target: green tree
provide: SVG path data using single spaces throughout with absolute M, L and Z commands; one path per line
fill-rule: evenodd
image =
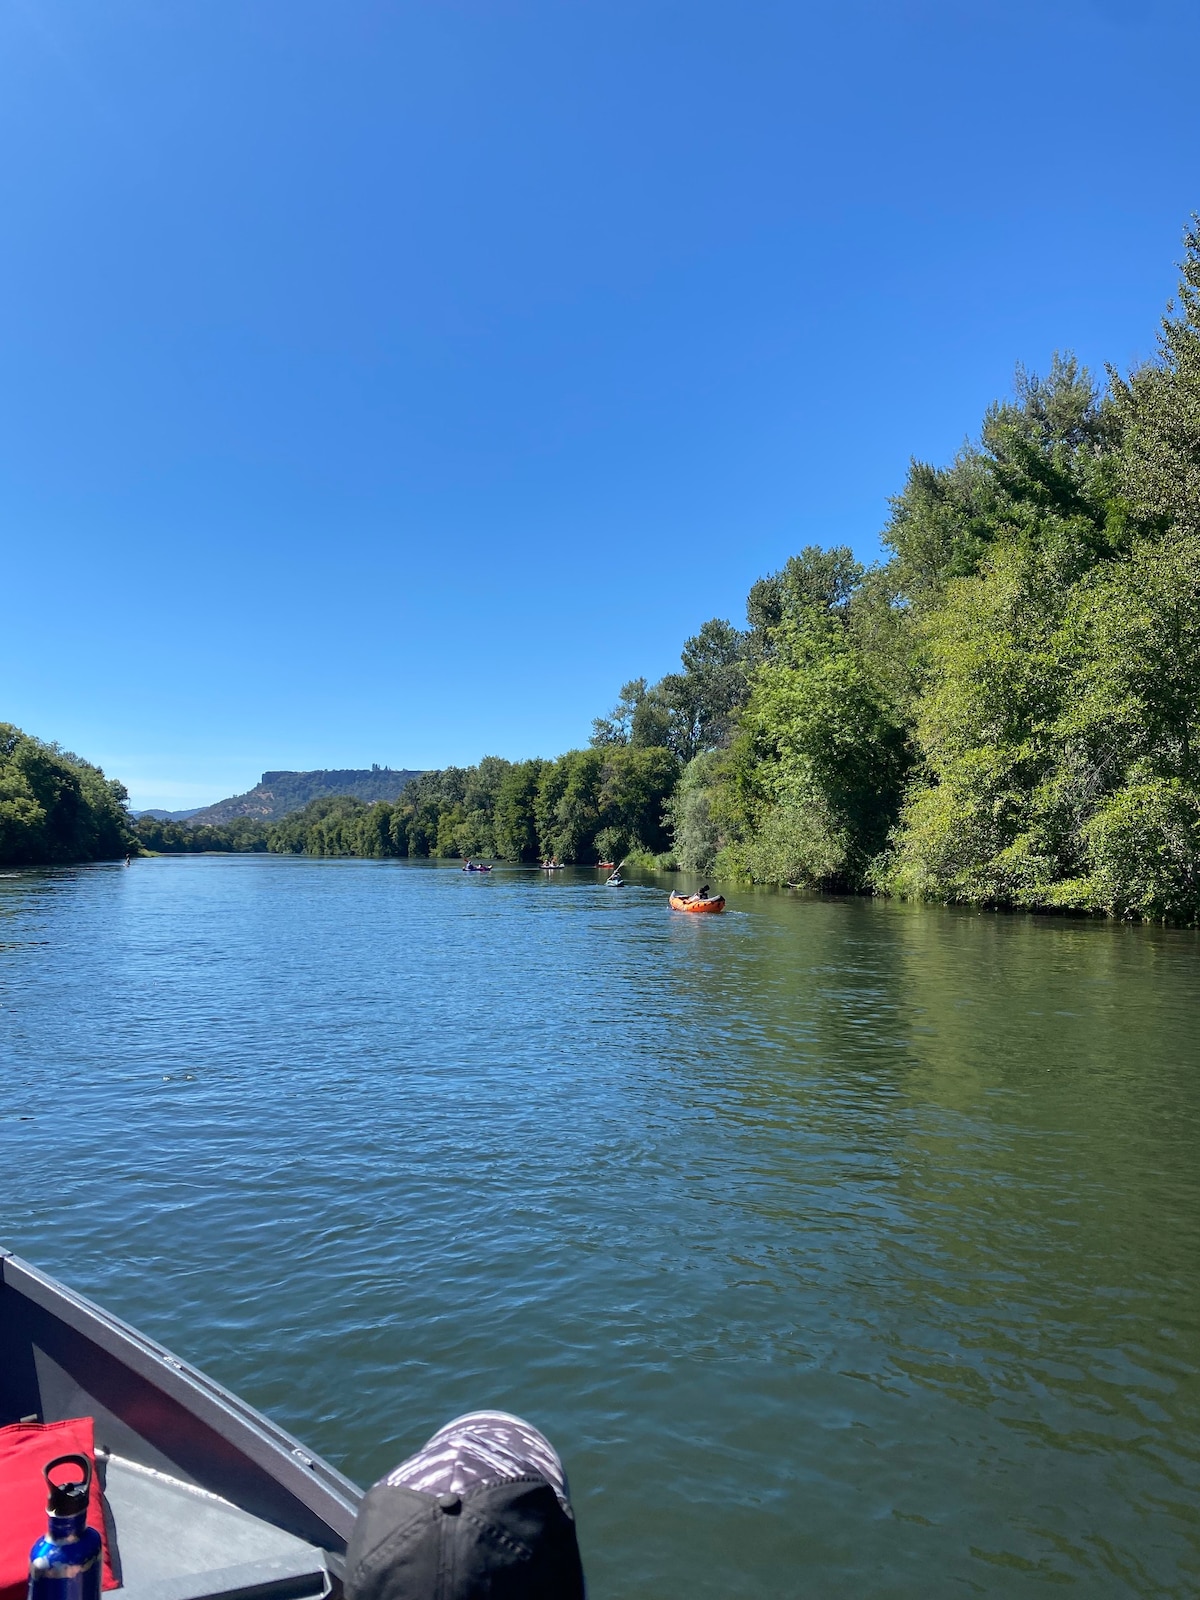
M 22 732 L 11 724 L 0 723 L 0 862 L 7 864 L 55 863 L 119 858 L 136 845 L 128 812 L 125 787 L 80 758 Z
M 843 616 L 863 577 L 863 569 L 848 548 L 843 546 L 826 549 L 819 546 L 806 546 L 798 555 L 791 558 L 780 571 L 757 581 L 751 588 L 747 602 L 747 618 L 751 628 L 750 651 L 754 660 L 773 655 L 775 635 L 781 628 L 803 622 L 814 616 Z
M 848 629 L 834 609 L 813 609 L 804 623 L 776 624 L 772 659 L 758 668 L 730 765 L 741 814 L 740 839 L 722 851 L 721 864 L 761 882 L 803 884 L 834 889 L 861 888 L 895 818 L 909 759 L 906 731 L 856 647 Z
M 714 618 L 704 624 L 696 635 L 686 640 L 681 655 L 682 672 L 666 675 L 656 689 L 667 711 L 666 728 L 639 742 L 669 747 L 681 762 L 688 762 L 701 751 L 727 746 L 733 736 L 737 714 L 748 698 L 746 636 L 725 620 Z
M 1137 541 L 1128 558 L 1097 569 L 1076 591 L 1063 633 L 1074 671 L 1055 730 L 1059 745 L 1059 764 L 1048 790 L 1063 830 L 1076 838 L 1068 865 L 1076 870 L 1043 896 L 1048 903 L 1103 910 L 1115 915 L 1194 921 L 1200 919 L 1200 855 L 1196 851 L 1200 790 L 1197 754 L 1197 720 L 1200 715 L 1200 537 L 1172 532 L 1160 538 Z
M 386 802 L 377 802 L 364 811 L 359 818 L 355 834 L 355 854 L 367 857 L 382 858 L 392 854 L 391 837 L 392 806 Z
M 1200 799 L 1194 786 L 1160 779 L 1131 783 L 1107 800 L 1087 822 L 1082 830 L 1089 874 L 1082 884 L 1065 887 L 1060 903 L 1105 911 L 1113 916 L 1192 923 L 1200 922 Z
M 596 834 L 603 830 L 608 832 L 607 846 L 623 856 L 633 848 L 655 855 L 665 850 L 670 842 L 663 811 L 679 775 L 679 762 L 673 752 L 664 748 L 630 748 L 608 750 L 599 773 L 599 788 L 595 795 L 596 814 L 588 844 L 595 850 Z
M 1137 516 L 1152 526 L 1191 535 L 1200 534 L 1200 217 L 1194 217 L 1184 236 L 1185 254 L 1177 304 L 1170 305 L 1160 328 L 1158 361 L 1143 366 L 1125 380 L 1109 368 L 1115 411 L 1124 431 L 1124 448 L 1121 455 L 1120 486 Z
M 732 828 L 724 779 L 730 766 L 729 752 L 713 750 L 699 753 L 686 765 L 667 805 L 665 814 L 676 862 L 684 871 L 711 872 L 721 850 L 731 842 Z
M 141 847 L 148 851 L 166 854 L 208 852 L 239 853 L 264 852 L 268 849 L 269 825 L 260 817 L 240 817 L 220 826 L 205 824 L 190 826 L 185 822 L 143 816 L 137 819 L 136 834 Z
M 617 703 L 607 716 L 594 718 L 591 743 L 595 748 L 610 745 L 628 745 L 632 739 L 634 717 L 640 704 L 647 694 L 647 681 L 644 676 L 622 684 Z
M 990 497 L 987 461 L 977 446 L 965 445 L 948 468 L 938 468 L 924 461 L 911 460 L 905 489 L 891 500 L 891 516 L 883 538 L 895 553 L 898 585 L 918 606 L 938 597 L 950 580 L 974 574 L 991 541 L 994 526 L 989 515 Z
M 393 807 L 388 826 L 388 855 L 403 858 L 410 854 L 410 812 L 401 799 Z
M 920 773 L 908 795 L 889 857 L 872 871 L 875 884 L 901 895 L 1005 904 L 1056 878 L 1063 871 L 1038 823 L 1037 800 L 1053 771 L 1056 752 L 1055 728 L 1065 687 L 1059 633 L 1068 596 L 1054 563 L 1015 546 L 994 547 L 981 573 L 947 583 L 942 606 L 923 627 L 929 677 L 916 709 L 915 741 L 923 759 Z
M 497 790 L 493 819 L 495 853 L 504 860 L 531 862 L 538 860 L 538 836 L 535 804 L 540 778 L 546 763 L 536 759 L 512 765 L 504 775 Z
M 1090 373 L 1071 355 L 1055 354 L 1046 379 L 1017 368 L 1013 399 L 988 408 L 978 443 L 966 445 L 948 469 L 913 461 L 904 491 L 894 499 L 885 540 L 895 553 L 897 586 L 922 610 L 936 609 L 949 582 L 978 573 L 995 544 L 1018 544 L 1057 556 L 1065 580 L 1126 545 L 1126 517 L 1117 490 L 1121 421 L 1112 405 L 1103 399 Z
M 642 677 L 624 683 L 617 703 L 607 716 L 593 719 L 592 747 L 625 746 L 646 749 L 670 749 L 681 762 L 689 761 L 699 750 L 727 745 L 732 736 L 738 711 L 747 698 L 747 636 L 720 618 L 706 621 L 697 634 L 686 640 L 681 653 L 681 671 L 669 674 L 652 686 Z
M 643 748 L 662 746 L 668 741 L 671 728 L 671 708 L 660 685 L 648 686 L 646 678 L 642 677 L 623 684 L 617 703 L 607 716 L 594 719 L 591 745 L 596 748 L 627 745 Z
M 324 856 L 342 856 L 366 853 L 361 825 L 372 809 L 354 796 L 322 796 L 271 824 L 267 831 L 267 847 L 273 853 Z
M 569 752 L 552 765 L 552 780 L 547 784 L 545 775 L 539 788 L 538 803 L 540 847 L 545 854 L 566 861 L 585 860 L 592 851 L 595 835 L 601 823 L 599 802 L 601 778 L 606 756 L 597 748 Z
M 613 859 L 635 847 L 657 854 L 669 843 L 662 814 L 680 769 L 675 755 L 666 749 L 612 743 L 569 752 L 554 762 L 542 764 L 533 806 L 541 855 L 567 861 L 592 861 L 602 855 Z
M 442 858 L 460 856 L 459 832 L 466 819 L 461 806 L 454 805 L 439 814 L 435 847 L 433 853 Z

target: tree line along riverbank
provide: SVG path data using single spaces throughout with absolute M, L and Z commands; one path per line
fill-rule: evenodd
M 1018 370 L 1011 397 L 990 407 L 975 437 L 946 465 L 913 461 L 883 534 L 888 559 L 865 567 L 846 549 L 811 546 L 750 588 L 744 628 L 715 618 L 684 644 L 679 671 L 653 684 L 631 679 L 608 715 L 596 719 L 590 746 L 544 762 L 486 758 L 475 767 L 422 774 L 391 803 L 324 798 L 270 825 L 247 819 L 214 830 L 140 818 L 134 837 L 150 850 L 264 850 L 360 856 L 488 855 L 510 860 L 624 858 L 746 881 L 1009 907 L 1052 908 L 1191 923 L 1200 920 L 1200 799 L 1196 723 L 1200 699 L 1200 220 L 1187 230 L 1179 295 L 1162 320 L 1156 359 L 1123 376 L 1110 368 L 1103 386 L 1070 355 L 1056 355 L 1044 377 Z M 9 729 L 15 755 L 0 754 L 0 855 L 12 862 L 77 839 L 95 854 L 112 846 L 102 818 L 119 789 L 89 767 Z M 77 823 L 61 829 L 39 797 L 37 763 L 63 762 L 75 774 Z M 89 834 L 78 810 L 96 804 L 98 822 Z

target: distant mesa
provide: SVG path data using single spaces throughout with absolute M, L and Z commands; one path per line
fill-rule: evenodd
M 321 797 L 352 796 L 365 802 L 394 801 L 409 782 L 422 775 L 421 771 L 374 766 L 364 770 L 265 771 L 256 787 L 245 793 L 187 813 L 150 812 L 146 814 L 187 822 L 189 826 L 225 824 L 243 816 L 275 820 Z

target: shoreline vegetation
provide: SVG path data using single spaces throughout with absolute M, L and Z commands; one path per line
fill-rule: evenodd
M 131 848 L 131 820 L 127 812 L 128 794 L 122 783 L 108 779 L 99 768 L 73 754 L 22 732 L 11 724 L 0 722 L 0 865 L 68 864 L 72 862 L 120 858 Z
M 132 847 L 158 851 L 263 851 L 352 856 L 475 856 L 517 861 L 624 860 L 627 866 L 705 872 L 719 879 L 1015 909 L 1057 910 L 1191 924 L 1200 922 L 1200 299 L 1200 218 L 1186 232 L 1180 291 L 1162 321 L 1157 358 L 1123 377 L 1110 367 L 1104 387 L 1070 355 L 1056 354 L 1045 378 L 1018 369 L 1012 397 L 989 408 L 979 432 L 942 468 L 914 460 L 882 536 L 888 559 L 866 568 L 845 548 L 809 547 L 750 588 L 744 629 L 715 618 L 684 644 L 679 673 L 626 683 L 612 712 L 595 720 L 590 746 L 544 762 L 485 757 L 477 766 L 421 774 L 391 803 L 325 796 L 275 821 L 243 817 L 220 827 L 124 816 L 124 790 L 78 759 L 0 725 L 0 861 L 94 859 Z

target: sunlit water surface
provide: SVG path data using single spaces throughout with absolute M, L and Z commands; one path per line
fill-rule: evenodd
M 505 870 L 474 880 L 450 864 L 251 858 L 174 859 L 0 877 L 1 1240 L 207 1369 L 365 1484 L 459 1411 L 487 1404 L 525 1413 L 548 1431 L 567 1459 L 592 1597 L 1022 1597 L 1062 1584 L 1089 1596 L 1186 1596 L 1200 1589 L 1200 1095 L 1197 1015 L 1200 945 L 1193 934 L 766 894 L 734 896 L 723 919 L 671 915 L 660 883 L 607 891 L 593 874 Z

